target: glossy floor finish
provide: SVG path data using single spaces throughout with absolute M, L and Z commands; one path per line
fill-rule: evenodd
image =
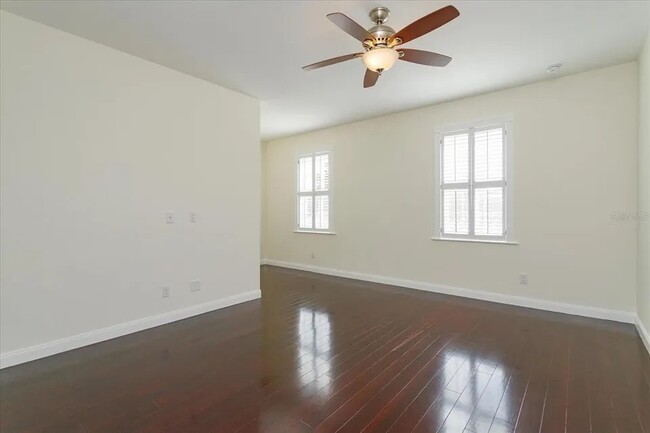
M 2 371 L 0 384 L 1 432 L 117 433 L 122 432 L 180 433 L 309 432 L 445 432 L 449 433 L 520 432 L 580 433 L 585 432 L 650 433 L 650 359 L 632 326 L 555 314 L 270 267 L 262 268 L 263 299 Z

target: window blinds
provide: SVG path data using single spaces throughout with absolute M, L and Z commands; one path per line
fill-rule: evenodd
M 313 230 L 328 230 L 330 227 L 330 154 L 327 152 L 322 152 L 299 157 L 298 163 L 298 203 L 297 207 L 298 215 L 297 219 L 298 229 Z
M 506 181 L 505 174 L 505 130 L 502 125 L 488 128 L 476 129 L 472 128 L 442 136 L 440 153 L 441 169 L 440 197 L 441 225 L 441 236 L 446 237 L 483 238 L 505 238 L 505 228 Z

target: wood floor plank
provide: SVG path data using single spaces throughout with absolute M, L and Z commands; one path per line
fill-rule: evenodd
M 564 432 L 566 427 L 567 403 L 567 394 L 569 371 L 569 339 L 561 336 L 557 338 L 557 345 L 552 353 L 548 354 L 551 358 L 551 369 L 547 379 L 544 404 L 542 421 L 541 422 L 540 433 L 549 433 Z
M 453 433 L 523 432 L 528 433 L 650 433 L 650 358 L 631 325 L 556 314 L 328 276 L 264 266 L 261 271 L 262 299 L 257 300 L 0 371 L 0 433 L 314 433 L 444 432 Z
M 421 418 L 418 424 L 413 431 L 415 433 L 424 433 L 432 431 L 448 433 L 464 431 L 467 424 L 475 408 L 491 378 L 491 374 L 484 373 L 477 369 L 472 371 L 472 373 L 466 385 L 462 390 L 451 409 L 445 416 L 446 411 L 446 407 L 441 411 L 434 406 Z
M 359 399 L 365 398 L 366 401 L 360 401 L 356 412 L 341 428 L 337 430 L 340 433 L 357 433 L 362 431 L 367 428 L 372 431 L 373 427 L 367 425 L 393 401 L 395 397 L 406 389 L 409 384 L 422 373 L 426 375 L 430 374 L 431 370 L 438 370 L 444 367 L 445 363 L 444 357 L 440 356 L 440 352 L 444 349 L 451 340 L 450 336 L 442 336 L 423 352 L 410 364 L 391 380 L 387 381 L 385 386 L 378 392 L 368 398 L 360 395 Z

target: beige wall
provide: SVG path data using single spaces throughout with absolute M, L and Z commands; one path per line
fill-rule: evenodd
M 634 312 L 636 303 L 636 223 L 617 219 L 616 215 L 636 213 L 637 198 L 637 66 L 635 62 L 341 126 L 270 142 L 266 151 L 266 255 L 269 259 L 347 271 L 495 292 L 579 305 Z M 514 212 L 518 246 L 431 241 L 433 224 L 433 138 L 436 127 L 504 115 L 514 116 Z M 333 222 L 336 235 L 294 234 L 295 219 L 295 162 L 298 154 L 321 149 L 333 150 Z M 529 274 L 528 286 L 518 284 L 519 273 Z
M 3 353 L 154 315 L 259 290 L 260 194 L 259 105 L 256 100 L 72 35 L 21 18 L 3 11 L 1 15 L 1 215 L 0 348 Z M 201 279 L 202 291 L 189 293 L 189 280 Z M 165 211 L 174 211 L 176 224 L 165 224 Z M 171 286 L 171 297 L 163 299 L 160 292 L 163 286 Z M 199 223 L 189 224 L 189 211 L 197 211 Z
M 266 158 L 266 142 L 260 142 L 260 148 L 261 180 L 260 190 L 261 196 L 261 216 L 260 220 L 261 226 L 260 255 L 260 259 L 263 260 L 266 256 L 266 183 L 266 166 L 265 162 Z
M 650 333 L 650 125 L 650 33 L 647 38 L 639 60 L 639 124 L 638 171 L 639 175 L 638 194 L 638 214 L 639 218 L 638 227 L 638 290 L 637 294 L 638 314 L 646 330 Z

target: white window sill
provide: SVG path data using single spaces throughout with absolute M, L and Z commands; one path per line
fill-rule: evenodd
M 488 240 L 472 239 L 448 238 L 432 237 L 431 240 L 436 241 L 460 242 L 471 243 L 481 243 L 492 244 L 513 245 L 519 245 L 519 242 L 515 241 Z
M 306 230 L 294 230 L 294 233 L 312 234 L 331 235 L 336 235 L 336 232 L 328 231 L 324 231 Z

